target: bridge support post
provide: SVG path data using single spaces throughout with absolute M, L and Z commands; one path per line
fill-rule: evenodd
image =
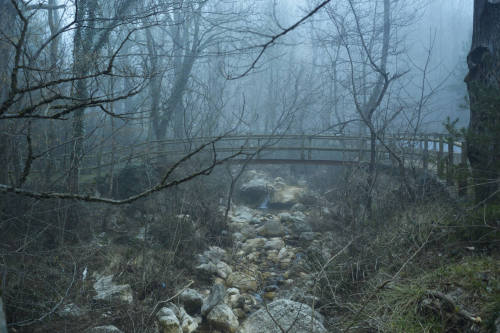
M 301 160 L 305 160 L 305 138 L 303 137 L 301 141 Z
M 308 137 L 308 160 L 311 160 L 312 158 L 312 149 L 311 151 L 312 145 L 312 137 Z
M 467 152 L 467 146 L 465 141 L 461 143 L 461 160 L 458 172 L 458 193 L 459 197 L 466 197 L 467 195 L 468 179 L 468 175 Z
M 424 143 L 423 160 L 423 169 L 426 170 L 428 169 L 429 151 L 429 141 L 427 136 L 425 136 L 424 139 Z
M 454 156 L 454 141 L 451 135 L 448 139 L 448 151 L 447 172 L 447 184 L 452 186 L 453 182 Z
M 444 177 L 444 163 L 443 159 L 444 149 L 444 142 L 443 137 L 441 134 L 439 137 L 439 147 L 437 155 L 437 171 L 439 179 Z
M 261 140 L 260 137 L 257 141 L 257 153 L 256 158 L 259 159 L 261 158 L 260 152 L 261 144 Z

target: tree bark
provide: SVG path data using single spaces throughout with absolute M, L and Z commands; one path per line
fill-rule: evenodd
M 2 299 L 0 295 L 0 333 L 8 333 L 7 328 L 5 312 L 4 312 Z
M 470 122 L 467 140 L 468 156 L 472 169 L 472 173 L 475 186 L 475 198 L 477 203 L 485 203 L 495 201 L 498 196 L 498 180 L 500 173 L 500 2 L 496 0 L 474 0 L 474 15 L 472 45 L 471 50 L 467 58 L 469 73 L 465 79 L 470 97 Z

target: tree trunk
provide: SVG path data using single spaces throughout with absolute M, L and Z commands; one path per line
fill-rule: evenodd
M 475 186 L 475 198 L 477 203 L 487 203 L 495 200 L 498 188 L 498 180 L 500 173 L 500 2 L 492 0 L 474 0 L 474 24 L 471 50 L 467 58 L 469 73 L 465 79 L 470 97 L 470 118 L 469 131 L 467 139 L 468 156 L 472 169 L 473 178 Z
M 9 71 L 10 63 L 9 65 L 10 53 L 14 50 L 11 45 L 6 38 L 12 38 L 16 33 L 15 29 L 16 25 L 15 23 L 17 16 L 15 9 L 10 0 L 0 0 L 0 56 L 0 103 L 6 99 L 7 97 L 10 76 Z
M 4 312 L 2 299 L 0 295 L 0 333 L 8 333 L 7 328 L 5 312 Z

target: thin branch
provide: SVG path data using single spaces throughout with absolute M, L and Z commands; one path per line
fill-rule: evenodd
M 38 192 L 2 184 L 0 184 L 0 192 L 7 193 L 12 193 L 36 199 L 59 199 L 83 201 L 88 202 L 103 203 L 115 205 L 122 205 L 131 203 L 167 188 L 176 186 L 189 181 L 199 176 L 210 174 L 216 166 L 220 165 L 242 154 L 242 149 L 221 160 L 216 160 L 216 155 L 214 152 L 214 158 L 211 164 L 204 168 L 182 178 L 166 182 L 169 176 L 183 163 L 198 153 L 206 147 L 212 145 L 223 137 L 219 137 L 203 145 L 194 151 L 186 155 L 169 168 L 162 180 L 154 186 L 140 193 L 121 200 L 81 194 L 74 194 L 66 192 Z
M 148 320 L 150 323 L 156 314 L 160 309 L 159 307 L 160 305 L 168 303 L 176 298 L 192 285 L 195 282 L 191 280 L 189 283 L 173 296 L 164 301 L 161 301 L 156 304 L 149 316 Z
M 15 326 L 17 327 L 28 326 L 42 321 L 49 316 L 55 313 L 57 310 L 63 303 L 69 294 L 70 291 L 73 286 L 76 279 L 76 274 L 77 270 L 76 263 L 74 263 L 74 267 L 72 279 L 69 285 L 66 290 L 64 295 L 57 304 L 54 305 L 51 310 L 40 317 L 36 319 L 31 320 L 27 320 L 19 322 L 13 323 L 8 324 L 9 327 Z
M 321 9 L 331 2 L 331 0 L 325 0 L 306 15 L 296 22 L 289 27 L 285 29 L 281 32 L 271 37 L 270 40 L 263 44 L 258 46 L 261 50 L 250 66 L 241 74 L 234 77 L 228 76 L 227 78 L 230 80 L 234 80 L 242 78 L 252 71 L 265 53 L 265 51 L 279 39 L 295 29 L 317 13 Z

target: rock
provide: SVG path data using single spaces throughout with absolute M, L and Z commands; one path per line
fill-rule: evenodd
M 243 242 L 242 250 L 247 253 L 252 252 L 256 251 L 255 250 L 263 248 L 266 243 L 266 239 L 264 238 L 254 238 L 252 239 L 248 239 L 244 244 Z
M 285 232 L 284 233 L 284 229 L 281 224 L 278 220 L 269 220 L 261 227 L 257 229 L 258 234 L 265 237 L 276 237 L 283 236 Z
M 279 208 L 281 209 L 290 208 L 301 200 L 301 197 L 305 196 L 306 192 L 306 188 L 294 186 L 289 186 L 282 183 L 274 183 L 274 190 L 271 195 L 269 203 L 269 206 L 273 208 Z
M 272 238 L 265 242 L 264 248 L 267 249 L 280 250 L 284 247 L 285 243 L 284 242 L 281 238 L 277 237 L 276 238 Z
M 248 261 L 253 262 L 257 261 L 259 258 L 261 254 L 261 252 L 256 251 L 251 253 L 246 257 Z
M 295 256 L 295 254 L 292 248 L 287 247 L 283 247 L 279 252 L 278 255 L 278 259 L 282 268 L 286 268 L 291 263 Z
M 116 327 L 112 325 L 108 325 L 106 326 L 101 326 L 95 327 L 85 330 L 85 333 L 124 333 Z
M 239 295 L 240 293 L 239 289 L 235 288 L 231 288 L 227 289 L 227 294 L 230 295 Z
M 297 203 L 292 206 L 291 211 L 303 211 L 307 208 L 301 203 Z
M 232 208 L 229 216 L 232 222 L 239 223 L 248 223 L 253 219 L 255 214 L 256 214 L 255 211 L 250 208 L 246 206 L 240 206 L 234 205 Z
M 278 253 L 279 254 L 277 250 L 271 250 L 267 251 L 267 260 L 272 262 L 277 263 L 280 261 L 278 257 Z
M 275 323 L 276 320 L 284 331 L 292 333 L 311 333 L 309 332 L 323 333 L 327 332 L 322 323 L 322 317 L 311 309 L 308 305 L 284 299 L 280 299 L 268 304 L 268 309 L 260 309 L 248 317 L 242 324 L 238 333 L 259 333 L 263 332 L 272 333 L 281 333 L 282 331 Z
M 251 205 L 256 206 L 260 205 L 266 198 L 269 193 L 273 191 L 273 189 L 270 181 L 265 174 L 254 172 L 247 173 L 248 178 L 249 179 L 242 183 L 237 194 L 238 198 L 246 203 Z
M 244 297 L 238 294 L 236 295 L 230 295 L 227 300 L 226 303 L 227 304 L 233 309 L 238 308 L 243 308 L 245 304 L 245 300 Z
M 220 284 L 214 284 L 211 289 L 210 291 L 210 295 L 204 300 L 201 310 L 202 315 L 204 316 L 208 314 L 213 308 L 223 301 L 225 294 L 226 291 L 224 286 Z
M 240 290 L 244 292 L 251 291 L 256 291 L 258 286 L 257 285 L 257 280 L 253 277 L 247 274 L 240 272 L 233 272 L 228 278 L 227 280 L 227 284 L 232 287 L 237 288 Z
M 256 238 L 257 234 L 255 227 L 248 225 L 245 224 L 240 228 L 240 232 L 242 235 L 244 239 Z
M 181 328 L 183 333 L 190 333 L 195 332 L 201 322 L 201 318 L 195 318 L 191 317 L 188 313 L 187 314 L 184 308 L 180 307 L 179 309 L 178 318 L 181 324 Z
M 133 302 L 133 295 L 131 287 L 128 284 L 124 285 L 118 285 L 112 282 L 113 275 L 101 276 L 97 274 L 96 277 L 96 281 L 93 286 L 97 294 L 94 298 L 95 300 L 116 301 L 125 302 L 129 304 Z
M 271 292 L 266 292 L 263 294 L 263 298 L 269 301 L 273 301 L 276 297 L 277 296 L 276 292 L 270 291 Z
M 242 296 L 237 288 L 229 288 L 227 291 L 225 299 L 225 303 L 229 305 L 232 309 L 239 308 L 243 308 L 243 307 L 245 303 L 245 298 Z
M 197 291 L 193 289 L 186 289 L 180 294 L 179 298 L 180 302 L 184 305 L 184 307 L 188 314 L 194 315 L 195 314 L 200 313 L 203 302 L 203 298 L 201 294 Z
M 239 324 L 237 316 L 233 312 L 229 306 L 223 303 L 218 305 L 212 309 L 207 317 L 208 322 L 210 326 L 216 329 L 220 330 L 225 333 L 235 333 L 238 328 Z
M 310 225 L 306 220 L 306 215 L 299 211 L 295 212 L 292 213 L 294 214 L 291 214 L 287 212 L 281 213 L 278 215 L 280 219 L 281 222 L 285 222 L 290 224 L 289 225 L 291 229 L 294 233 L 299 234 L 303 232 L 311 232 L 312 230 L 311 226 Z
M 198 327 L 199 323 L 201 323 L 201 318 L 193 318 L 187 313 L 183 307 L 178 306 L 173 303 L 168 303 L 167 306 L 161 309 L 160 310 L 156 318 L 160 318 L 164 316 L 171 317 L 172 312 L 178 320 L 180 324 L 181 331 L 184 333 L 191 333 L 195 331 Z
M 223 279 L 225 279 L 232 273 L 232 269 L 229 265 L 224 262 L 220 261 L 222 262 L 217 263 L 216 267 L 217 269 L 217 275 Z
M 159 329 L 160 333 L 183 333 L 180 322 L 173 310 L 169 308 L 165 307 L 158 312 L 157 316 Z
M 211 262 L 207 263 L 201 264 L 195 268 L 198 273 L 202 275 L 209 276 L 217 274 L 217 265 Z
M 226 251 L 224 249 L 214 246 L 209 247 L 209 249 L 204 251 L 202 255 L 198 255 L 198 260 L 200 264 L 211 263 L 209 262 L 216 264 L 221 261 L 225 260 L 226 255 Z
M 247 239 L 246 238 L 241 232 L 237 232 L 233 233 L 233 240 L 236 242 L 243 242 Z
M 241 308 L 237 308 L 232 310 L 234 314 L 238 317 L 238 320 L 241 320 L 246 318 L 246 312 Z

